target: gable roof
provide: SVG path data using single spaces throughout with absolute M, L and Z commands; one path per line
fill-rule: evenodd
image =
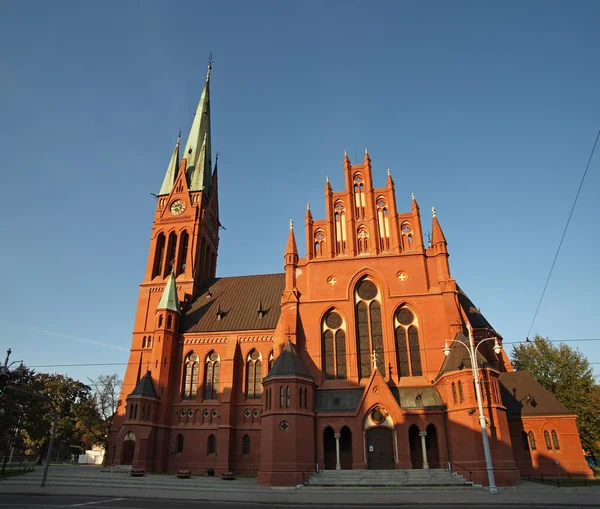
M 155 388 L 150 371 L 147 371 L 145 375 L 139 380 L 134 389 L 128 396 L 137 396 L 147 398 L 160 399 L 156 392 Z
M 508 417 L 536 416 L 555 415 L 573 415 L 554 395 L 547 390 L 526 371 L 515 371 L 513 372 L 504 372 L 499 375 L 500 386 L 502 401 L 507 410 Z
M 495 330 L 493 327 L 481 313 L 480 311 L 469 298 L 458 284 L 457 286 L 459 303 L 462 308 L 467 316 L 473 328 L 486 328 L 491 330 Z
M 265 381 L 281 377 L 296 377 L 313 380 L 296 351 L 294 346 L 289 340 L 276 360 L 273 366 L 264 380 Z
M 205 282 L 198 295 L 185 310 L 181 322 L 181 333 L 250 330 L 275 329 L 280 315 L 281 296 L 285 285 L 285 273 L 216 278 Z M 260 307 L 262 313 L 258 312 Z

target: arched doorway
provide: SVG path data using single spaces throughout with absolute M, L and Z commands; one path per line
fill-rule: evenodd
M 413 469 L 419 469 L 423 468 L 423 458 L 421 444 L 421 440 L 419 434 L 420 431 L 418 425 L 412 425 L 409 429 L 409 440 L 410 450 L 411 464 Z
M 135 441 L 130 439 L 126 439 L 123 443 L 122 461 L 121 464 L 126 465 L 132 465 L 134 456 L 135 448 Z
M 324 429 L 323 438 L 324 460 L 324 468 L 327 470 L 334 470 L 336 467 L 336 445 L 335 440 L 334 431 L 330 426 Z
M 427 434 L 426 439 L 427 458 L 430 468 L 440 468 L 440 460 L 439 447 L 436 427 L 432 424 L 429 424 L 426 429 Z
M 381 427 L 373 427 L 366 431 L 367 448 L 368 468 L 376 470 L 394 469 L 394 447 L 392 429 Z
M 341 468 L 351 470 L 352 468 L 352 435 L 350 430 L 346 425 L 341 429 L 340 444 L 340 458 Z

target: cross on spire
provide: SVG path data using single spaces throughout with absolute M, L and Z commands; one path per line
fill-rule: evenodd
M 377 369 L 377 355 L 376 351 L 373 351 L 372 356 L 373 364 L 373 368 L 376 369 Z
M 291 336 L 295 335 L 296 334 L 291 331 L 290 327 L 288 327 L 286 333 L 286 335 L 288 342 L 291 341 Z

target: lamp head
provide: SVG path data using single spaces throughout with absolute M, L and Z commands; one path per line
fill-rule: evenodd
M 502 346 L 498 343 L 498 339 L 496 337 L 494 345 L 493 350 L 496 355 L 499 355 L 502 350 Z
M 443 348 L 443 352 L 446 357 L 448 356 L 450 352 L 450 348 L 448 344 L 448 342 L 446 339 L 444 350 Z

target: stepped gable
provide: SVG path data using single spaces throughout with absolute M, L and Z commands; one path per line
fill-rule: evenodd
M 508 417 L 536 416 L 555 415 L 573 415 L 554 395 L 547 390 L 526 371 L 515 371 L 513 372 L 504 372 L 499 375 L 500 388 L 502 401 L 506 408 Z
M 206 281 L 198 295 L 186 309 L 182 318 L 181 333 L 275 329 L 280 315 L 280 305 L 282 293 L 285 285 L 285 273 L 216 278 Z

